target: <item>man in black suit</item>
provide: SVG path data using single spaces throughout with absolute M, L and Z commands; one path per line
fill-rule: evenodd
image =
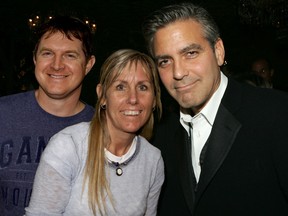
M 241 84 L 227 77 L 221 72 L 220 68 L 224 61 L 225 53 L 224 46 L 217 26 L 207 11 L 201 7 L 188 3 L 181 3 L 177 5 L 167 6 L 151 14 L 143 24 L 143 32 L 149 51 L 154 58 L 158 67 L 160 77 L 169 94 L 181 105 L 179 115 L 171 113 L 170 118 L 164 118 L 157 128 L 153 143 L 162 150 L 166 168 L 166 178 L 159 204 L 159 215 L 172 216 L 249 216 L 288 215 L 288 97 L 286 93 Z

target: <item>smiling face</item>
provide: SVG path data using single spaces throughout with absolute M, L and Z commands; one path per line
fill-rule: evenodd
M 134 62 L 131 64 L 127 64 L 119 76 L 112 83 L 107 90 L 106 94 L 101 104 L 106 104 L 106 114 L 107 124 L 109 129 L 109 133 L 114 135 L 118 133 L 127 133 L 135 135 L 138 131 L 147 121 L 150 117 L 152 113 L 153 108 L 156 104 L 154 93 L 153 84 L 151 80 L 148 76 L 140 62 Z M 100 84 L 97 87 L 97 94 L 100 95 L 102 90 Z
M 47 37 L 48 31 L 42 38 L 34 58 L 35 70 L 35 75 L 39 85 L 39 91 L 40 95 L 44 95 L 54 99 L 61 99 L 72 96 L 79 98 L 82 82 L 85 76 L 91 69 L 95 62 L 94 55 L 86 63 L 85 55 L 82 48 L 82 42 L 74 37 L 70 40 L 60 32 L 53 33 Z
M 173 98 L 177 100 L 181 107 L 187 109 L 191 109 L 196 114 L 204 107 L 218 87 L 220 83 L 220 67 L 223 63 L 224 59 L 224 47 L 221 39 L 218 39 L 214 46 L 215 52 L 211 47 L 208 41 L 204 38 L 200 24 L 192 20 L 185 20 L 183 21 L 176 21 L 157 31 L 154 38 L 154 53 L 160 77 L 164 85 Z

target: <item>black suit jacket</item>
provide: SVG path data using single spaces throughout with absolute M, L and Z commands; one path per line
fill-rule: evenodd
M 262 89 L 238 83 L 229 79 L 227 88 L 220 104 L 211 133 L 202 151 L 203 160 L 199 182 L 196 185 L 191 159 L 191 149 L 187 134 L 179 121 L 179 115 L 171 113 L 168 117 L 164 117 L 161 123 L 156 127 L 155 136 L 152 141 L 154 145 L 161 149 L 165 164 L 166 176 L 159 202 L 159 214 L 167 216 L 212 216 L 217 215 L 226 216 L 275 216 L 288 215 L 288 94 L 269 89 Z

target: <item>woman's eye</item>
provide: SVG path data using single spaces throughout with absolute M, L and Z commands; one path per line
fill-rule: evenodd
M 149 88 L 145 85 L 140 85 L 139 88 L 141 91 L 145 91 Z
M 116 89 L 120 91 L 124 90 L 124 86 L 120 84 L 116 86 Z

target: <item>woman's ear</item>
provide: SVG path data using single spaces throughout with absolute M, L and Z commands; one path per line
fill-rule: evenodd
M 102 85 L 101 84 L 97 84 L 96 89 L 97 97 L 100 98 L 102 94 Z
M 101 104 L 105 104 L 106 103 L 105 94 L 103 97 L 103 86 L 100 84 L 99 83 L 96 87 L 96 91 L 98 99 L 100 99 Z

